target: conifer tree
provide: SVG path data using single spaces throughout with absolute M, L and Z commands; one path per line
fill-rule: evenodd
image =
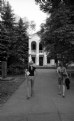
M 1 19 L 0 22 L 0 61 L 5 60 L 6 60 L 7 52 L 8 39 L 7 36 L 7 31 L 2 21 L 2 18 L 0 18 Z M 4 6 L 4 2 L 0 1 L 0 6 L 1 4 L 0 9 L 1 7 L 0 12 L 2 16 L 2 11 Z M 0 15 L 0 17 L 1 17 L 1 16 Z
M 13 48 L 13 44 L 15 39 L 13 38 L 15 37 L 14 34 L 14 30 L 15 20 L 13 12 L 11 7 L 8 1 L 4 6 L 1 14 L 2 19 L 2 23 L 6 31 L 6 33 L 7 39 L 4 40 L 8 40 L 8 44 L 7 47 L 8 45 L 8 50 L 7 54 L 9 55 L 12 54 L 13 50 L 12 52 Z
M 1 14 L 2 6 L 2 0 L 0 0 L 0 12 Z
M 0 37 L 0 54 L 1 58 L 0 58 L 2 62 L 2 77 L 6 77 L 7 73 L 6 75 L 7 71 L 7 64 L 8 58 L 12 55 L 13 49 L 13 44 L 15 39 L 14 38 L 14 22 L 15 18 L 14 20 L 14 15 L 10 5 L 9 2 L 7 2 L 3 1 L 2 4 L 1 17 L 1 21 L 0 28 L 1 26 Z
M 18 22 L 18 26 L 17 24 L 16 31 L 17 35 L 15 36 L 17 36 L 16 47 L 15 47 L 17 54 L 21 61 L 22 60 L 24 63 L 24 67 L 27 66 L 28 62 L 28 39 L 29 39 L 27 34 L 27 30 L 26 26 L 27 28 L 26 23 L 23 23 L 23 21 L 20 17 L 20 20 Z

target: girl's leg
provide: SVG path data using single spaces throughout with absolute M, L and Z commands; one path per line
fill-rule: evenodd
M 65 97 L 65 77 L 63 80 L 62 90 L 63 88 L 62 92 L 63 90 L 63 95 L 61 96 Z
M 58 78 L 58 89 L 60 96 L 61 94 L 61 80 L 62 79 Z
M 65 84 L 62 85 L 63 91 L 63 95 L 61 96 L 65 97 Z
M 27 80 L 27 98 L 28 100 L 31 96 L 31 81 L 29 80 Z
M 58 85 L 59 91 L 59 95 L 61 95 L 61 84 Z
M 31 82 L 31 97 L 34 93 L 34 79 L 32 79 Z

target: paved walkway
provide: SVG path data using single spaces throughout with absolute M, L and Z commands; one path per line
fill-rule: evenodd
M 34 98 L 33 96 L 30 100 L 26 100 L 26 83 L 24 82 L 19 88 L 7 102 L 4 106 L 0 108 L 0 121 L 74 121 L 74 83 L 72 79 L 71 82 L 71 88 L 70 90 L 66 90 L 66 97 L 64 98 L 61 97 L 63 96 L 58 95 L 57 81 L 57 77 L 56 73 L 54 69 L 46 69 L 44 70 L 37 70 L 38 72 L 38 76 L 35 81 L 35 91 Z

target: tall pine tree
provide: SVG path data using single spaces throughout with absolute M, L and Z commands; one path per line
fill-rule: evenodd
M 4 27 L 6 30 L 6 34 L 8 42 L 8 46 L 7 44 L 8 50 L 7 55 L 10 56 L 8 55 L 12 54 L 12 52 L 13 46 L 12 46 L 14 42 L 15 38 L 14 40 L 14 30 L 15 20 L 13 12 L 11 7 L 8 1 L 4 6 L 1 14 L 2 19 L 2 23 Z M 5 38 L 5 40 L 6 40 L 6 39 Z
M 8 59 L 12 54 L 13 50 L 12 46 L 13 48 L 14 39 L 15 41 L 14 36 L 14 22 L 15 18 L 14 20 L 14 15 L 10 5 L 9 2 L 5 2 L 3 1 L 2 5 L 1 18 L 2 18 L 1 23 L 1 27 L 0 36 L 1 34 L 0 39 L 0 44 L 1 44 L 0 48 L 2 55 L 1 53 L 2 57 L 1 55 L 2 67 L 2 76 L 5 77 L 7 72 L 7 63 Z
M 0 61 L 5 60 L 6 60 L 7 51 L 8 49 L 7 50 L 8 40 L 7 35 L 7 31 L 2 21 L 2 17 L 1 17 L 4 5 L 4 2 L 0 1 Z
M 15 49 L 17 53 L 18 58 L 22 61 L 24 62 L 24 66 L 25 68 L 28 64 L 28 39 L 29 39 L 27 34 L 27 30 L 26 26 L 27 28 L 26 23 L 23 23 L 23 21 L 20 17 L 20 21 L 19 19 L 16 29 L 17 36 L 16 34 L 17 38 Z

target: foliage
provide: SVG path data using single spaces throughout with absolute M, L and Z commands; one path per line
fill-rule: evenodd
M 27 27 L 26 23 L 23 23 L 23 19 L 22 21 L 21 17 L 18 23 L 15 23 L 15 19 L 14 14 L 12 8 L 9 3 L 10 2 L 4 2 L 4 3 L 2 7 L 1 16 L 2 20 L 0 22 L 0 56 L 1 61 L 5 59 L 7 60 L 8 69 L 9 71 L 11 67 L 15 69 L 13 70 L 16 70 L 16 68 L 20 68 L 24 69 L 25 65 L 26 67 L 28 63 L 28 42 Z
M 50 51 L 50 56 L 56 58 L 54 59 L 59 59 L 60 57 L 63 61 L 68 62 L 74 60 L 74 58 L 72 54 L 74 53 L 74 49 L 73 49 L 74 47 L 72 43 L 74 40 L 74 12 L 73 6 L 74 4 L 70 3 L 72 2 L 68 0 L 68 3 L 66 0 L 60 1 L 62 0 L 51 0 L 51 1 L 49 0 L 42 2 L 43 0 L 42 1 L 38 0 L 36 0 L 40 5 L 41 9 L 45 12 L 52 13 L 49 15 L 51 16 L 47 18 L 46 23 L 41 26 L 41 39 L 43 44 L 46 48 L 47 51 Z M 46 6 L 48 5 L 49 7 Z
M 0 12 L 1 14 L 2 6 L 2 0 L 0 0 Z
M 15 18 L 14 20 L 14 15 L 11 8 L 10 4 L 8 2 L 5 4 L 4 5 L 2 9 L 1 16 L 2 20 L 1 23 L 3 30 L 2 28 L 1 35 L 1 42 L 5 45 L 3 46 L 6 46 L 7 50 L 5 50 L 5 52 L 7 56 L 8 59 L 8 55 L 9 57 L 12 53 L 11 49 L 12 51 L 12 46 L 14 38 L 14 22 Z M 5 43 L 3 43 L 3 42 L 4 42 Z
M 34 21 L 30 21 L 28 24 L 28 34 L 32 34 L 35 30 L 36 29 L 36 25 Z
M 22 59 L 24 63 L 24 66 L 27 66 L 28 62 L 28 38 L 26 24 L 22 22 L 24 21 L 20 18 L 20 19 L 16 27 L 16 34 L 17 40 L 15 46 L 16 53 L 19 59 L 20 57 L 21 61 Z
M 74 1 L 72 0 L 35 0 L 36 3 L 39 4 L 41 10 L 45 12 L 50 13 L 54 11 L 54 9 L 58 9 L 62 2 L 63 3 L 67 6 L 70 7 L 72 7 L 74 10 Z
M 2 60 L 6 60 L 8 48 L 8 43 L 7 32 L 3 25 L 2 24 L 1 22 L 0 24 L 0 62 Z
M 20 17 L 20 19 L 16 25 L 15 28 L 15 40 L 13 44 L 13 48 L 12 46 L 13 50 L 12 48 L 13 52 L 12 50 L 12 55 L 10 56 L 8 60 L 8 64 L 9 68 L 8 69 L 10 73 L 17 73 L 21 73 L 21 70 L 24 70 L 24 67 L 25 69 L 28 63 L 28 38 L 27 31 L 27 27 L 25 23 L 23 23 L 23 21 Z M 12 72 L 11 71 L 12 69 Z
M 34 21 L 31 21 L 30 24 L 31 29 L 33 29 L 34 30 L 36 26 Z

